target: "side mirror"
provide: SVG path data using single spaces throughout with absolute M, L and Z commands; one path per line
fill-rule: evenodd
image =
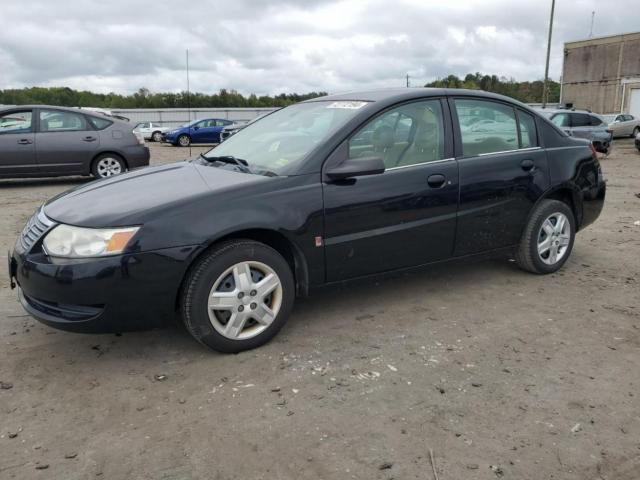
M 381 174 L 385 171 L 385 165 L 383 161 L 380 157 L 367 157 L 363 158 L 354 158 L 348 159 L 341 164 L 328 170 L 326 174 L 331 180 L 342 180 L 358 176 Z

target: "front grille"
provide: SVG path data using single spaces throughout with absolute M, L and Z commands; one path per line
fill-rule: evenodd
M 46 217 L 42 209 L 39 209 L 29 220 L 22 231 L 22 232 L 18 241 L 24 252 L 28 252 L 33 246 L 54 224 L 51 220 Z

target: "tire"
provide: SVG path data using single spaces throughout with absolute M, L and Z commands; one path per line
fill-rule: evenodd
M 183 147 L 187 147 L 190 145 L 191 141 L 190 137 L 185 134 L 181 134 L 177 139 L 177 145 Z
M 575 237 L 576 227 L 574 215 L 570 207 L 566 204 L 557 200 L 542 200 L 534 209 L 524 230 L 523 235 L 515 256 L 518 266 L 524 270 L 538 274 L 547 274 L 555 272 L 561 268 L 567 260 L 571 253 Z M 559 226 L 558 222 L 564 218 L 564 223 Z M 556 252 L 555 259 L 552 253 Z
M 161 132 L 157 131 L 155 132 L 153 132 L 151 137 L 152 141 L 159 143 L 162 141 L 162 136 Z
M 118 155 L 110 153 L 105 153 L 96 157 L 92 163 L 91 170 L 91 174 L 96 178 L 107 178 L 127 171 L 127 167 L 125 161 Z
M 261 346 L 273 338 L 286 322 L 293 306 L 295 295 L 295 286 L 292 272 L 286 260 L 276 251 L 267 245 L 250 240 L 233 240 L 216 246 L 190 269 L 183 286 L 180 297 L 180 313 L 186 328 L 197 341 L 214 350 L 224 353 L 235 353 Z
M 631 135 L 632 138 L 636 138 L 636 137 L 640 132 L 640 127 L 635 127 L 632 134 Z

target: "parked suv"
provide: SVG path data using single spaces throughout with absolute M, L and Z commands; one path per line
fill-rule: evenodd
M 263 345 L 284 326 L 296 298 L 324 285 L 476 255 L 512 254 L 520 268 L 539 275 L 558 271 L 568 259 L 578 232 L 594 222 L 603 207 L 606 187 L 592 143 L 569 136 L 525 105 L 509 98 L 480 91 L 418 88 L 354 93 L 317 98 L 281 109 L 244 128 L 208 152 L 189 161 L 154 167 L 84 186 L 50 200 L 30 219 L 16 244 L 10 263 L 11 283 L 19 285 L 19 298 L 26 311 L 46 324 L 71 331 L 90 332 L 119 331 L 156 326 L 178 315 L 196 340 L 218 351 L 235 352 Z M 523 290 L 534 286 L 522 277 Z
M 545 116 L 551 120 L 554 124 L 570 135 L 579 138 L 584 138 L 591 141 L 598 152 L 608 154 L 610 150 L 613 133 L 604 118 L 596 114 L 587 111 L 571 110 L 551 110 L 545 109 L 540 111 Z
M 105 116 L 97 113 L 91 114 L 79 109 L 45 106 L 21 106 L 0 109 L 0 177 L 34 177 L 80 175 L 92 175 L 99 178 L 111 176 L 136 167 L 149 165 L 149 150 L 145 147 L 142 136 L 134 134 L 131 126 L 128 122 Z

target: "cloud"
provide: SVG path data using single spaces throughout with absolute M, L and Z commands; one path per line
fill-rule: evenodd
M 185 50 L 190 49 L 191 89 L 209 93 L 224 88 L 259 94 L 321 90 L 331 92 L 403 85 L 408 72 L 416 86 L 438 77 L 479 71 L 523 80 L 543 77 L 550 2 L 497 0 L 443 2 L 434 0 L 357 0 L 347 1 L 331 0 L 281 1 L 249 0 L 185 2 L 110 0 L 67 0 L 63 3 L 46 0 L 3 0 L 3 12 L 0 18 L 0 88 L 42 85 L 128 93 L 144 86 L 154 91 L 180 91 L 186 87 Z M 563 42 L 588 36 L 592 10 L 596 10 L 595 35 L 616 34 L 637 29 L 634 15 L 612 15 L 596 0 L 557 3 L 550 74 L 557 79 L 561 73 Z M 636 11 L 635 1 L 618 0 L 616 11 Z

